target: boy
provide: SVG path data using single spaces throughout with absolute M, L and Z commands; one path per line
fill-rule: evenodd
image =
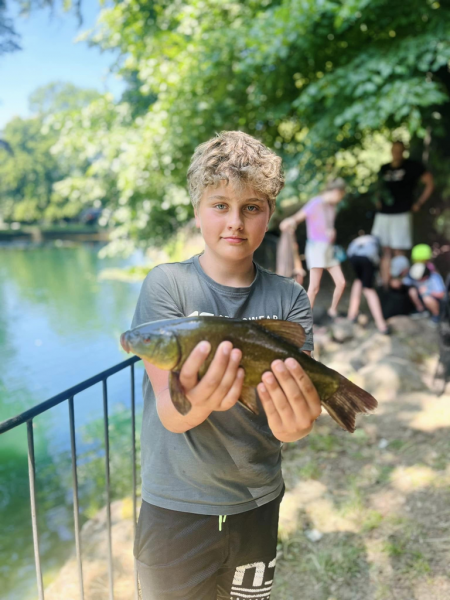
M 141 442 L 142 452 L 142 502 L 134 548 L 144 600 L 224 600 L 233 597 L 251 597 L 255 600 L 269 600 L 275 566 L 279 507 L 284 489 L 280 466 L 282 443 L 299 439 L 308 434 L 320 412 L 320 401 L 314 387 L 296 360 L 274 361 L 257 388 L 262 407 L 257 417 L 237 403 L 242 385 L 241 352 L 226 341 L 221 343 L 205 376 L 198 382 L 198 373 L 210 350 L 209 342 L 204 341 L 197 345 L 181 370 L 180 381 L 193 409 L 184 417 L 173 406 L 168 388 L 168 374 L 145 361 L 144 406 Z M 143 285 L 133 321 L 133 327 L 153 320 L 196 315 L 210 315 L 247 319 L 271 318 L 298 321 L 305 329 L 307 336 L 303 350 L 313 350 L 311 309 L 304 289 L 294 281 L 266 271 L 253 262 L 253 253 L 262 241 L 275 205 L 275 200 L 284 183 L 280 158 L 255 139 L 241 132 L 224 132 L 196 148 L 188 173 L 188 182 L 196 220 L 205 241 L 205 252 L 184 262 L 157 266 L 149 273 Z
M 427 309 L 431 314 L 431 321 L 436 324 L 439 323 L 442 303 L 444 299 L 446 290 L 444 282 L 439 273 L 430 271 L 426 264 L 419 262 L 413 265 L 409 271 L 409 275 L 404 280 L 405 285 L 411 286 L 409 289 L 409 295 L 416 308 L 418 314 L 426 314 Z
M 417 244 L 412 248 L 411 253 L 411 260 L 413 264 L 418 263 L 424 263 L 432 273 L 436 271 L 433 261 L 433 253 L 431 247 L 427 244 Z
M 388 289 L 383 286 L 377 290 L 379 295 L 384 318 L 387 319 L 393 316 L 402 315 L 409 315 L 414 311 L 414 306 L 410 298 L 408 286 L 404 284 L 404 279 L 409 272 L 410 264 L 409 259 L 403 255 L 395 255 L 390 262 L 390 279 Z
M 335 285 L 335 289 L 328 314 L 333 320 L 337 315 L 337 308 L 345 288 L 345 279 L 339 262 L 334 255 L 334 244 L 336 237 L 336 232 L 334 225 L 336 214 L 336 206 L 341 202 L 345 195 L 346 185 L 344 179 L 338 178 L 329 183 L 324 191 L 318 196 L 313 198 L 293 216 L 283 220 L 280 224 L 281 231 L 294 231 L 299 223 L 306 220 L 307 230 L 306 258 L 307 266 L 310 271 L 310 279 L 308 289 L 308 296 L 312 308 L 320 288 L 320 284 L 324 268 L 330 273 Z
M 378 267 L 380 260 L 380 247 L 378 239 L 374 236 L 370 235 L 365 235 L 362 230 L 356 239 L 352 241 L 347 250 L 347 255 L 355 273 L 355 279 L 352 286 L 349 305 L 348 316 L 349 321 L 355 321 L 358 315 L 362 293 L 364 293 L 370 311 L 374 319 L 377 328 L 379 332 L 386 335 L 391 332 L 384 318 L 379 298 L 374 288 L 375 273 Z

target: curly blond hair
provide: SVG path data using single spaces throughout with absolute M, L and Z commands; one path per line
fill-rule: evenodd
M 275 209 L 276 198 L 284 185 L 284 175 L 281 162 L 281 158 L 254 137 L 240 131 L 223 131 L 208 141 L 198 146 L 193 154 L 187 176 L 189 194 L 194 208 L 198 206 L 204 190 L 208 186 L 217 185 L 222 181 L 231 182 L 235 185 L 249 185 L 264 195 L 268 201 L 271 215 Z

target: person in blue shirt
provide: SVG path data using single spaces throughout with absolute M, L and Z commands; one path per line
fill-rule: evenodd
M 436 272 L 432 272 L 426 264 L 422 263 L 416 263 L 411 268 L 408 275 L 404 280 L 404 284 L 410 286 L 409 294 L 418 312 L 422 313 L 428 310 L 431 314 L 431 320 L 435 323 L 439 322 L 441 307 L 445 294 L 445 284 L 440 274 Z

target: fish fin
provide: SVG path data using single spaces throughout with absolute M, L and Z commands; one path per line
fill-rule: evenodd
M 338 388 L 329 398 L 321 401 L 324 406 L 332 418 L 342 427 L 349 432 L 353 433 L 355 429 L 355 418 L 357 413 L 367 413 L 374 410 L 378 405 L 377 400 L 370 394 L 343 376 L 339 374 L 340 384 Z
M 177 410 L 180 414 L 185 415 L 189 413 L 192 407 L 190 402 L 185 395 L 184 391 L 179 379 L 179 372 L 170 371 L 169 376 L 169 387 L 171 399 L 173 404 Z
M 280 337 L 299 348 L 302 347 L 305 341 L 306 335 L 304 328 L 297 322 L 273 319 L 261 319 L 255 322 L 259 326 Z
M 257 402 L 256 390 L 254 387 L 246 386 L 242 387 L 241 395 L 239 401 L 248 409 L 254 414 L 258 414 L 259 410 Z

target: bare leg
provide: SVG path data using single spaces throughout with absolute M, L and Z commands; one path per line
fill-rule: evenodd
M 309 274 L 309 284 L 307 294 L 312 308 L 313 308 L 316 297 L 320 289 L 320 284 L 323 272 L 323 268 L 311 268 Z
M 386 331 L 387 327 L 387 324 L 383 316 L 380 301 L 375 289 L 365 288 L 364 287 L 363 292 L 367 301 L 370 311 L 373 317 L 378 330 L 382 332 Z
M 335 289 L 333 294 L 332 301 L 328 314 L 333 317 L 337 315 L 337 308 L 340 300 L 345 289 L 346 282 L 340 265 L 338 265 L 327 269 L 331 276 L 335 284 Z
M 390 276 L 390 267 L 392 252 L 391 248 L 387 247 L 383 247 L 382 252 L 382 256 L 380 266 L 380 271 L 383 284 L 386 288 L 389 284 Z
M 426 307 L 431 313 L 434 316 L 439 316 L 440 312 L 440 306 L 439 301 L 435 298 L 431 296 L 425 296 L 423 299 L 424 303 Z
M 422 303 L 419 296 L 417 289 L 413 287 L 409 288 L 408 293 L 411 299 L 415 306 L 417 311 L 421 312 L 425 310 L 425 308 Z
M 349 305 L 348 316 L 348 320 L 354 320 L 357 316 L 359 311 L 362 289 L 362 281 L 358 279 L 355 279 L 352 285 Z

